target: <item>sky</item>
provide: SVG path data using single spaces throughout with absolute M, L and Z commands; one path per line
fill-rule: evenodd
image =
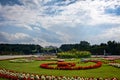
M 48 46 L 52 45 L 55 46 L 59 46 L 62 44 L 71 44 L 78 43 L 81 41 L 87 41 L 91 44 L 96 44 L 105 43 L 110 40 L 114 40 L 118 42 L 120 41 L 120 0 L 0 0 L 0 43 L 17 44 L 38 44 L 44 47 L 44 46 Z

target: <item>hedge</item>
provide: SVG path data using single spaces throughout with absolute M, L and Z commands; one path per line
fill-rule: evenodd
M 88 51 L 69 51 L 67 52 L 62 52 L 57 54 L 57 57 L 60 58 L 86 58 L 91 57 L 91 53 Z

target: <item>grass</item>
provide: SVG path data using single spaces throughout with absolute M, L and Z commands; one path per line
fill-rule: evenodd
M 88 77 L 101 77 L 106 78 L 111 77 L 109 78 L 115 77 L 119 79 L 120 79 L 119 73 L 120 75 L 120 69 L 115 67 L 110 66 L 106 64 L 103 64 L 102 67 L 96 69 L 80 70 L 53 70 L 40 68 L 39 65 L 43 63 L 54 62 L 56 61 L 35 61 L 31 63 L 10 63 L 9 60 L 3 60 L 5 61 L 0 61 L 0 68 L 4 68 L 20 72 L 24 72 L 33 73 L 47 75 L 62 76 L 73 76 Z M 79 65 L 81 66 L 94 65 L 94 63 L 90 62 L 88 63 L 77 64 L 77 66 Z M 77 59 L 71 62 L 76 62 L 80 60 Z M 117 62 L 120 62 L 120 60 L 117 60 Z M 4 80 L 5 79 L 0 79 L 0 80 Z M 69 60 L 66 61 L 70 62 Z

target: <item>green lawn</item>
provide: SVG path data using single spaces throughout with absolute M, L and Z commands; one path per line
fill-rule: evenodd
M 50 62 L 56 62 L 54 61 L 35 61 L 31 63 L 10 63 L 9 60 L 4 60 L 6 61 L 0 61 L 0 68 L 4 68 L 20 72 L 24 72 L 33 73 L 47 75 L 62 76 L 73 76 L 88 77 L 101 77 L 106 78 L 111 77 L 109 78 L 115 77 L 119 79 L 120 79 L 120 68 L 113 67 L 106 64 L 103 64 L 102 67 L 96 69 L 80 70 L 53 70 L 40 68 L 39 65 L 43 63 Z M 89 65 L 93 65 L 96 63 L 88 62 L 90 63 L 86 63 L 76 64 L 79 65 L 84 66 Z M 73 61 L 75 62 L 80 61 L 77 59 L 75 60 Z M 120 60 L 117 60 L 117 62 L 120 62 Z M 2 80 L 1 78 L 0 80 Z

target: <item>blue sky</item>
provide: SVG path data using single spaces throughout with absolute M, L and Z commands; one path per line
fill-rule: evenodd
M 92 44 L 96 44 L 105 43 L 110 40 L 120 41 L 120 1 L 118 0 L 0 0 L 0 43 L 21 44 L 38 44 L 42 46 L 47 46 L 51 45 L 56 46 L 60 46 L 61 44 L 78 43 L 83 40 L 85 40 L 91 43 Z

